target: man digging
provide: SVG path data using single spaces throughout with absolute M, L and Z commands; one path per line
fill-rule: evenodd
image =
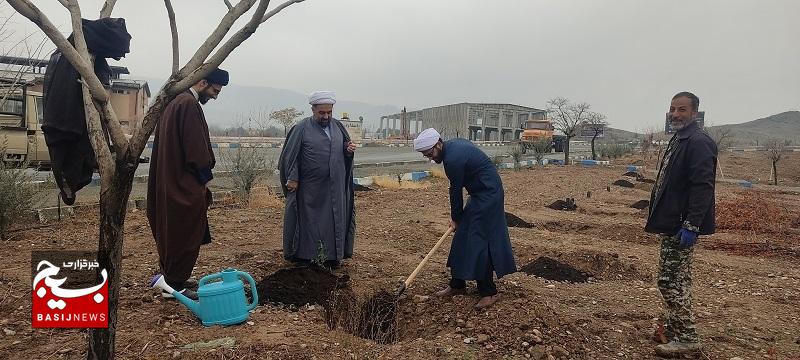
M 493 280 L 493 271 L 498 278 L 517 271 L 507 228 L 504 207 L 504 192 L 501 179 L 494 165 L 487 155 L 468 140 L 457 138 L 444 142 L 437 131 L 431 127 L 420 133 L 414 141 L 414 148 L 430 160 L 443 164 L 445 172 L 450 182 L 451 227 L 455 230 L 447 265 L 451 270 L 451 279 L 447 288 L 436 293 L 435 296 L 444 297 L 465 293 L 466 280 L 476 280 L 478 291 L 481 297 L 475 306 L 476 309 L 484 309 L 496 303 L 498 299 L 496 286 Z M 466 189 L 469 195 L 465 206 L 463 201 L 462 189 Z
M 715 181 L 717 161 L 717 147 L 714 141 L 695 121 L 699 105 L 699 98 L 690 92 L 680 92 L 672 98 L 669 115 L 672 128 L 677 131 L 670 141 L 660 164 L 656 182 L 651 194 L 650 205 L 645 231 L 661 235 L 661 243 L 658 286 L 666 305 L 664 318 L 664 334 L 668 342 L 657 346 L 656 353 L 661 356 L 673 357 L 697 352 L 702 349 L 695 326 L 691 305 L 691 264 L 694 245 L 699 235 L 713 234 L 715 229 Z

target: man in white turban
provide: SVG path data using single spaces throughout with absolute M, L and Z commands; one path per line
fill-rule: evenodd
M 486 154 L 468 140 L 459 138 L 443 141 L 439 133 L 432 127 L 421 132 L 414 142 L 414 148 L 432 161 L 442 163 L 450 184 L 451 226 L 455 231 L 447 264 L 451 271 L 451 280 L 446 288 L 435 294 L 440 297 L 451 296 L 465 293 L 466 280 L 476 280 L 480 299 L 475 305 L 475 309 L 483 309 L 492 305 L 498 300 L 497 289 L 493 279 L 493 272 L 498 278 L 517 271 L 507 228 L 504 207 L 504 192 L 501 180 L 495 166 Z M 466 189 L 469 195 L 469 199 L 464 206 L 462 189 Z
M 312 108 L 312 116 L 301 120 L 288 133 L 279 159 L 280 179 L 286 197 L 284 219 L 283 250 L 285 259 L 301 264 L 313 263 L 333 268 L 338 267 L 343 259 L 352 257 L 355 231 L 355 215 L 353 185 L 353 160 L 356 147 L 342 123 L 332 117 L 335 95 L 332 91 L 315 91 L 308 97 Z

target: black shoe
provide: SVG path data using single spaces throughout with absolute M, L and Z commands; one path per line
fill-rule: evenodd
M 196 292 L 192 290 L 188 289 L 183 289 L 179 291 L 176 291 L 188 298 L 195 301 L 199 300 L 199 298 Z M 174 295 L 165 291 L 162 291 L 162 297 L 165 298 L 170 299 L 175 298 Z
M 184 282 L 184 287 L 190 289 L 195 290 L 195 292 L 198 288 L 198 282 L 196 279 L 190 278 Z

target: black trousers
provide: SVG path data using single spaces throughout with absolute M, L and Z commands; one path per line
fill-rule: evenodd
M 494 283 L 492 274 L 490 273 L 488 278 L 483 280 L 477 280 L 477 288 L 479 293 L 481 297 L 492 296 L 497 294 L 496 284 Z M 466 286 L 466 281 L 461 279 L 451 278 L 449 286 L 454 289 L 464 289 Z

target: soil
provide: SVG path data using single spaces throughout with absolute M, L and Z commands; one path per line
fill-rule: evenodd
M 506 210 L 534 225 L 530 228 L 510 227 L 509 232 L 518 268 L 545 256 L 559 261 L 595 278 L 583 283 L 556 282 L 518 272 L 497 280 L 500 301 L 489 309 L 477 311 L 472 308 L 479 298 L 471 281 L 467 294 L 441 300 L 430 294 L 445 287 L 451 274 L 446 266 L 450 243 L 446 241 L 396 304 L 396 338 L 389 343 L 361 338 L 345 325 L 360 317 L 360 305 L 382 290 L 394 290 L 398 282 L 408 276 L 449 225 L 448 182 L 440 177 L 426 180 L 421 187 L 391 189 L 378 186 L 356 194 L 357 232 L 354 256 L 332 273 L 335 277 L 350 276 L 349 286 L 335 290 L 328 300 L 332 306 L 263 304 L 256 307 L 245 324 L 226 327 L 204 327 L 187 308 L 147 287 L 149 280 L 158 270 L 158 258 L 144 211 L 131 210 L 126 217 L 116 336 L 116 359 L 519 359 L 552 357 L 575 359 L 654 359 L 652 335 L 662 315 L 662 300 L 655 283 L 659 256 L 659 236 L 642 231 L 646 214 L 629 206 L 650 196 L 648 189 L 616 187 L 604 190 L 625 171 L 624 161 L 615 167 L 548 166 L 502 172 Z M 767 186 L 757 182 L 751 190 L 723 181 L 717 182 L 717 216 L 723 220 L 745 216 L 765 220 L 755 212 L 740 213 L 727 204 L 745 200 L 744 193 L 753 192 L 774 211 L 780 211 L 781 229 L 746 228 L 736 221 L 698 240 L 692 265 L 694 310 L 698 329 L 705 345 L 701 359 L 796 359 L 800 349 L 800 230 L 796 220 L 800 215 L 800 191 L 790 186 Z M 0 338 L 0 358 L 39 359 L 86 359 L 86 329 L 31 329 L 31 251 L 51 249 L 93 250 L 97 245 L 98 216 L 95 210 L 79 210 L 75 217 L 50 224 L 17 224 L 12 239 L 0 246 Z M 202 248 L 194 274 L 197 278 L 233 266 L 261 280 L 295 266 L 282 260 L 282 202 L 260 193 L 247 207 L 222 198 L 208 213 L 213 243 Z M 762 173 L 767 162 L 753 157 L 730 169 L 733 157 L 722 156 L 725 173 Z M 554 211 L 545 207 L 555 199 L 575 198 L 581 205 L 576 211 Z M 191 348 L 191 344 L 233 338 L 231 347 Z M 789 179 L 794 174 L 793 153 L 778 171 Z
M 649 200 L 640 200 L 630 205 L 631 208 L 639 209 L 639 210 L 648 208 L 649 204 Z
M 507 212 L 505 212 L 506 219 L 507 223 L 507 226 L 511 227 L 526 228 L 530 228 L 534 227 L 534 225 L 526 221 L 511 213 Z
M 624 173 L 623 176 L 638 178 L 642 176 L 637 172 L 631 171 Z
M 534 261 L 520 268 L 520 271 L 530 275 L 538 276 L 545 279 L 557 281 L 563 281 L 573 283 L 580 283 L 585 282 L 593 275 L 583 273 L 570 265 L 548 257 L 539 257 Z

